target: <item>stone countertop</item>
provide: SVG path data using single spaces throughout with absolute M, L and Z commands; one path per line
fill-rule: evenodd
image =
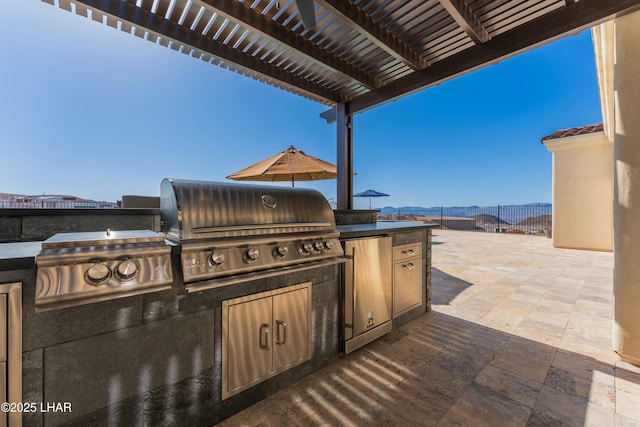
M 40 252 L 41 246 L 41 242 L 18 242 L 16 243 L 0 243 L 0 271 L 23 269 L 24 268 L 32 268 L 35 263 L 35 257 Z
M 380 222 L 368 224 L 357 224 L 339 225 L 336 227 L 339 232 L 342 239 L 378 236 L 399 232 L 412 231 L 421 228 L 432 228 L 437 226 L 437 224 L 432 224 L 415 222 L 393 221 L 378 221 Z M 35 257 L 40 252 L 41 246 L 41 242 L 35 242 L 0 243 L 0 271 L 14 270 L 33 267 L 35 263 Z
M 343 239 L 378 236 L 385 235 L 397 232 L 401 232 L 414 231 L 421 228 L 430 228 L 437 227 L 439 224 L 400 221 L 380 221 L 376 223 L 366 224 L 355 224 L 339 225 L 335 228 L 340 232 L 340 238 Z

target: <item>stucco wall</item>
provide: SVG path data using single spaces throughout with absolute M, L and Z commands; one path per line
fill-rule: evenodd
M 569 137 L 545 141 L 545 145 L 553 154 L 553 224 L 552 234 L 554 247 L 609 251 L 613 250 L 613 145 L 601 131 L 593 134 Z

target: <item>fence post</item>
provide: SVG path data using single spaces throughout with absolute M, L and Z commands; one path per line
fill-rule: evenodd
M 442 231 L 443 227 L 443 206 L 441 206 L 440 223 L 440 228 Z
M 501 231 L 501 226 L 500 209 L 500 205 L 497 206 L 498 225 L 498 233 L 502 232 Z

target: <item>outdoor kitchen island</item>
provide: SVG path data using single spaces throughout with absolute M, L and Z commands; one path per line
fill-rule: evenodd
M 21 402 L 37 402 L 37 411 L 22 413 L 23 426 L 66 425 L 194 425 L 211 426 L 339 358 L 340 322 L 341 263 L 194 292 L 183 292 L 175 285 L 170 289 L 51 310 L 36 310 L 36 278 L 35 257 L 42 242 L 0 243 L 0 284 L 17 284 L 21 292 L 22 335 Z M 222 398 L 222 315 L 224 302 L 262 294 L 274 299 L 291 287 L 296 287 L 295 292 L 310 288 L 310 358 L 288 369 L 226 399 Z M 385 235 L 391 237 L 394 246 L 420 244 L 424 295 L 422 305 L 396 317 L 393 322 L 402 322 L 427 310 L 429 295 L 431 225 L 382 222 L 375 224 L 337 226 L 341 238 L 365 237 Z M 40 403 L 57 405 L 58 410 L 41 411 Z M 279 334 L 275 324 L 272 335 Z

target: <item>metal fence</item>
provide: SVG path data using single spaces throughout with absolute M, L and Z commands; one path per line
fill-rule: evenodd
M 395 211 L 387 211 L 380 214 L 381 219 L 426 221 L 439 224 L 441 229 L 447 229 L 486 232 L 494 232 L 536 235 L 550 235 L 552 222 L 552 205 L 545 203 L 538 204 L 512 205 L 453 207 L 412 208 L 402 208 Z

